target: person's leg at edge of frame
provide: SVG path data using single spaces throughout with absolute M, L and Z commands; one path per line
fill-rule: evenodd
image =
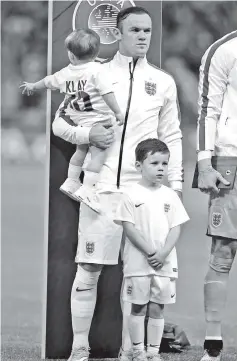
M 128 326 L 132 344 L 132 351 L 133 355 L 132 359 L 135 361 L 147 361 L 146 353 L 144 348 L 145 328 L 145 317 L 147 309 L 147 305 L 146 304 L 144 305 L 132 304 L 131 313 L 129 317 L 129 319 Z
M 88 149 L 88 145 L 79 145 L 70 160 L 68 170 L 68 176 L 64 183 L 61 185 L 60 189 L 63 193 L 76 200 L 74 193 L 81 187 L 81 183 L 79 178 L 81 174 L 82 168 Z
M 103 266 L 94 264 L 78 264 L 78 268 L 72 288 L 71 297 L 71 313 L 72 317 L 73 339 L 72 352 L 70 357 L 68 361 L 83 361 L 88 360 L 89 354 L 89 347 L 88 338 L 92 320 L 96 303 L 97 293 L 97 286 L 99 277 Z
M 148 313 L 149 317 L 147 327 L 147 354 L 148 360 L 153 361 L 157 361 L 161 360 L 159 353 L 160 346 L 163 334 L 164 328 L 164 305 L 162 304 L 155 303 L 150 301 L 148 305 Z
M 101 169 L 105 160 L 107 154 L 106 150 L 98 148 L 94 146 L 91 146 L 90 149 L 91 156 L 91 160 L 85 170 L 85 174 L 86 184 L 81 186 L 75 193 L 75 197 L 97 212 L 100 212 L 100 206 L 96 197 L 95 190 L 95 186 L 98 180 Z
M 122 299 L 123 288 L 124 286 L 124 280 L 121 289 L 121 306 L 123 318 L 122 323 L 123 321 L 122 328 L 122 343 L 119 355 L 119 360 L 122 361 L 131 361 L 132 359 L 132 345 L 128 326 L 129 324 L 129 320 L 131 312 L 131 303 Z
M 122 320 L 122 342 L 118 357 L 119 361 L 132 361 L 132 345 L 128 326 L 130 314 L 131 314 L 131 302 L 125 301 L 123 298 L 123 294 L 125 291 L 125 278 L 123 278 L 120 295 L 120 301 L 123 319 Z M 123 262 L 124 253 L 125 241 L 125 235 L 123 232 L 120 250 L 121 258 L 122 264 Z
M 222 333 L 221 329 L 222 315 L 226 303 L 227 291 L 227 286 L 229 277 L 229 273 L 236 253 L 237 241 L 223 238 L 213 237 L 212 240 L 212 246 L 209 267 L 205 280 L 204 287 L 204 301 L 206 324 L 206 334 L 204 344 L 204 354 L 201 361 L 221 361 L 221 354 L 223 347 Z

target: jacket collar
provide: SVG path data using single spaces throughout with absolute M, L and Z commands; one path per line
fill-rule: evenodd
M 115 54 L 114 59 L 118 65 L 126 67 L 128 67 L 131 62 L 133 63 L 133 58 L 131 57 L 129 57 L 122 55 L 119 51 Z M 136 66 L 143 67 L 147 64 L 147 60 L 146 56 L 143 58 L 139 58 L 136 64 Z

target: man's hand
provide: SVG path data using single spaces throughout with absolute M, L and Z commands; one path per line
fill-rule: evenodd
M 114 140 L 114 132 L 112 128 L 111 129 L 112 123 L 111 125 L 107 124 L 108 125 L 104 124 L 103 125 L 98 123 L 99 124 L 95 124 L 91 129 L 89 135 L 89 142 L 93 145 L 97 147 L 102 149 L 106 149 L 110 147 Z
M 18 87 L 21 88 L 23 88 L 22 93 L 22 94 L 31 95 L 34 93 L 34 87 L 35 83 L 22 82 L 24 83 Z
M 203 159 L 198 162 L 199 173 L 198 180 L 198 187 L 202 192 L 207 193 L 211 193 L 218 194 L 220 190 L 218 189 L 217 185 L 220 181 L 221 182 L 225 185 L 229 185 L 230 183 L 217 171 L 209 164 L 207 164 L 207 160 Z
M 158 253 L 157 251 L 152 255 L 148 256 L 147 260 L 148 260 L 149 265 L 156 270 L 157 270 L 163 267 L 164 260 L 162 258 L 161 252 Z

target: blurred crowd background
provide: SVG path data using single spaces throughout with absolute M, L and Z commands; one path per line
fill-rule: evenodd
M 47 26 L 48 6 L 47 1 L 1 1 L 2 13 L 2 152 L 3 160 L 16 163 L 29 162 L 44 162 L 45 156 L 46 96 L 46 91 L 42 91 L 30 97 L 22 95 L 19 86 L 23 81 L 35 81 L 42 78 L 46 75 L 47 63 Z M 195 128 L 197 116 L 198 76 L 198 70 L 203 53 L 211 43 L 223 35 L 236 29 L 237 1 L 216 2 L 198 1 L 163 1 L 163 33 L 162 56 L 162 67 L 173 75 L 177 83 L 182 117 L 182 127 L 186 140 L 195 148 Z

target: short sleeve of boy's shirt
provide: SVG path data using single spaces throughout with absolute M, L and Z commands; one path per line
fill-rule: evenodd
M 132 201 L 129 197 L 128 195 L 124 194 L 123 193 L 122 198 L 118 205 L 115 215 L 114 221 L 116 224 L 120 224 L 123 222 L 129 222 L 133 224 L 135 224 L 134 209 L 134 205 Z
M 172 201 L 170 207 L 167 212 L 168 220 L 170 229 L 180 225 L 188 221 L 189 219 L 189 217 L 184 207 L 182 202 L 176 192 L 172 190 Z
M 99 91 L 100 95 L 104 95 L 113 92 L 113 87 L 112 82 L 109 77 L 109 73 L 108 70 L 104 69 L 105 68 L 101 65 L 97 64 L 97 70 L 94 74 L 94 81 L 96 89 Z
M 62 87 L 64 86 L 66 79 L 67 68 L 64 68 L 59 71 L 51 75 L 45 77 L 44 79 L 45 85 L 48 89 L 55 90 L 60 90 L 60 92 L 64 92 L 63 91 Z

